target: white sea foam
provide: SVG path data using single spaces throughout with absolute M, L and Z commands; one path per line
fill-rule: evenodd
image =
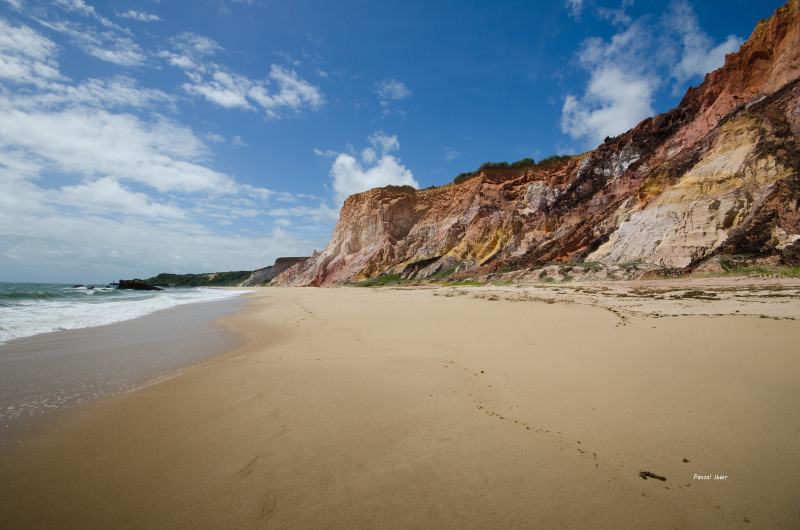
M 206 288 L 177 288 L 160 291 L 118 291 L 114 289 L 59 286 L 42 288 L 28 296 L 6 299 L 0 305 L 0 344 L 10 340 L 55 331 L 90 327 L 114 323 L 140 317 L 164 309 L 184 304 L 213 301 L 237 296 L 250 291 Z

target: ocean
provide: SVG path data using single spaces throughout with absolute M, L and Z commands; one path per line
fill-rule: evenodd
M 106 286 L 36 283 L 0 283 L 0 344 L 16 339 L 50 332 L 84 328 L 114 323 L 140 317 L 164 309 L 184 304 L 219 300 L 238 296 L 247 290 L 226 290 L 210 288 L 168 288 L 163 291 L 149 291 L 117 290 L 115 286 Z

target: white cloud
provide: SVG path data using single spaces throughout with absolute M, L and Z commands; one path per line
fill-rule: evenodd
M 642 24 L 635 22 L 630 27 L 616 34 L 607 42 L 597 38 L 587 39 L 582 45 L 578 58 L 581 64 L 590 74 L 588 84 L 583 96 L 567 95 L 562 108 L 561 130 L 574 138 L 583 138 L 591 148 L 604 140 L 605 136 L 615 136 L 634 126 L 640 121 L 653 113 L 652 102 L 659 83 L 658 77 L 648 69 L 649 62 L 642 57 L 653 39 L 649 29 Z
M 722 43 L 715 45 L 712 39 L 701 29 L 696 15 L 689 4 L 683 0 L 671 3 L 669 14 L 665 18 L 666 25 L 680 38 L 680 60 L 676 62 L 672 71 L 673 77 L 680 83 L 684 83 L 694 78 L 700 77 L 724 65 L 725 55 L 737 51 L 745 40 L 731 34 Z
M 300 78 L 295 72 L 273 64 L 269 74 L 265 80 L 253 80 L 241 75 L 225 71 L 213 64 L 214 70 L 210 77 L 205 77 L 199 72 L 188 72 L 191 82 L 184 84 L 184 89 L 191 94 L 198 95 L 215 104 L 225 108 L 237 108 L 247 110 L 256 110 L 259 106 L 269 117 L 280 118 L 283 111 L 299 111 L 304 108 L 317 109 L 324 103 L 324 97 L 317 88 Z
M 333 180 L 333 188 L 335 195 L 335 199 L 339 205 L 350 195 L 378 187 L 389 185 L 408 185 L 418 187 L 419 185 L 414 179 L 411 171 L 401 164 L 399 159 L 387 153 L 399 149 L 399 143 L 396 136 L 387 136 L 382 132 L 377 132 L 368 138 L 372 147 L 364 149 L 360 161 L 350 154 L 342 153 L 338 154 L 332 165 L 330 173 Z
M 137 108 L 145 108 L 160 104 L 174 105 L 175 97 L 156 89 L 146 89 L 138 87 L 133 79 L 127 77 L 119 76 L 110 80 L 90 79 L 78 85 L 72 85 L 62 82 L 53 82 L 49 83 L 46 90 L 21 98 L 15 98 L 14 105 L 18 108 L 51 108 L 88 106 L 106 108 L 126 107 Z
M 378 149 L 384 154 L 393 151 L 399 150 L 400 145 L 396 135 L 388 136 L 382 131 L 377 131 L 367 139 L 372 146 Z
M 702 75 L 722 65 L 726 53 L 740 41 L 732 36 L 718 46 L 700 29 L 695 14 L 684 0 L 673 1 L 665 17 L 654 23 L 647 17 L 632 21 L 623 10 L 631 1 L 625 0 L 619 10 L 598 11 L 600 16 L 611 20 L 616 25 L 624 27 L 607 41 L 594 37 L 585 40 L 577 57 L 581 65 L 590 75 L 583 95 L 567 94 L 562 107 L 561 131 L 584 142 L 586 148 L 594 147 L 606 137 L 621 134 L 654 113 L 653 102 L 658 91 L 670 82 L 683 83 Z
M 110 45 L 112 48 L 100 46 L 88 46 L 87 49 L 92 55 L 102 60 L 122 66 L 136 66 L 144 63 L 146 58 L 140 47 L 130 39 L 126 38 L 115 39 Z
M 63 205 L 68 206 L 79 204 L 84 212 L 109 213 L 150 217 L 181 219 L 186 217 L 185 213 L 178 207 L 156 203 L 147 195 L 129 190 L 110 177 L 104 177 L 94 181 L 83 183 L 79 185 L 62 187 L 56 199 Z
M 7 92 L 0 95 L 0 157 L 11 157 L 17 162 L 24 160 L 28 167 L 43 171 L 81 175 L 86 179 L 108 177 L 121 181 L 140 182 L 160 191 L 232 193 L 238 188 L 232 179 L 203 165 L 207 152 L 205 145 L 197 139 L 191 131 L 162 117 L 148 123 L 131 114 L 109 112 L 108 107 L 123 106 L 141 107 L 159 102 L 168 102 L 170 98 L 159 91 L 138 89 L 131 79 L 119 78 L 110 82 L 94 80 L 75 86 L 60 82 L 44 82 L 53 79 L 62 80 L 54 59 L 55 45 L 27 27 L 15 28 L 0 21 L 8 38 L 0 37 L 0 63 L 9 64 L 8 57 L 16 58 L 21 68 L 28 66 L 28 76 L 21 79 L 37 85 L 39 92 Z
M 589 85 L 583 98 L 579 99 L 574 96 L 567 96 L 562 111 L 562 129 L 574 137 L 586 137 L 595 145 L 603 141 L 606 136 L 614 136 L 633 127 L 642 119 L 653 114 L 652 101 L 655 88 L 653 81 L 644 76 L 626 73 L 613 66 L 605 66 L 594 71 Z
M 443 148 L 444 154 L 444 161 L 450 161 L 455 160 L 461 157 L 461 153 L 457 150 L 447 147 Z
M 324 203 L 320 203 L 317 207 L 301 206 L 297 206 L 285 208 L 272 208 L 267 212 L 267 215 L 278 217 L 293 217 L 301 219 L 305 221 L 312 220 L 319 223 L 330 223 L 338 220 L 339 213 L 339 209 L 334 209 Z
M 311 85 L 307 82 L 299 78 L 294 71 L 288 70 L 276 65 L 272 65 L 269 78 L 277 83 L 280 89 L 279 93 L 272 98 L 276 106 L 281 106 L 285 105 L 295 108 L 305 103 L 313 108 L 317 108 L 324 102 L 324 98 L 317 88 Z
M 29 83 L 41 86 L 61 77 L 58 71 L 54 58 L 58 49 L 55 43 L 26 26 L 14 27 L 4 20 L 0 18 L 0 79 L 4 79 L 18 83 Z
M 631 23 L 632 19 L 626 12 L 626 8 L 633 5 L 633 0 L 622 0 L 620 7 L 616 9 L 603 7 L 602 6 L 597 8 L 597 14 L 602 19 L 609 20 L 616 26 L 623 26 Z
M 379 103 L 382 108 L 382 115 L 387 116 L 393 112 L 403 115 L 406 113 L 397 107 L 397 102 L 411 96 L 412 94 L 405 84 L 395 79 L 387 79 L 375 84 L 375 92 L 379 95 L 381 99 Z
M 183 86 L 184 90 L 191 95 L 199 96 L 216 105 L 230 109 L 255 110 L 262 109 L 270 118 L 280 118 L 285 111 L 297 112 L 305 108 L 316 110 L 324 104 L 324 97 L 319 89 L 298 76 L 295 71 L 273 64 L 268 75 L 263 79 L 253 79 L 231 71 L 207 59 L 224 49 L 212 39 L 192 33 L 184 33 L 172 40 L 176 51 L 160 51 L 157 55 L 168 60 L 169 64 L 184 70 L 189 79 Z
M 188 32 L 185 32 L 171 39 L 171 41 L 176 51 L 171 51 L 163 50 L 157 53 L 158 57 L 166 58 L 171 65 L 186 70 L 196 70 L 201 72 L 205 71 L 203 62 L 206 57 L 212 56 L 223 49 L 216 41 L 204 36 Z
M 331 150 L 327 150 L 323 151 L 317 148 L 314 148 L 313 151 L 317 156 L 322 156 L 332 158 L 338 155 L 338 152 Z
M 406 86 L 403 82 L 398 81 L 395 79 L 386 79 L 376 84 L 376 91 L 381 98 L 385 100 L 399 100 L 404 99 L 412 95 L 411 91 Z
M 130 38 L 121 36 L 116 31 L 99 31 L 74 22 L 61 21 L 55 22 L 39 21 L 43 26 L 71 37 L 73 41 L 87 53 L 101 60 L 124 66 L 137 66 L 145 63 L 146 55 L 139 45 Z
M 162 272 L 203 272 L 254 269 L 272 264 L 277 256 L 302 255 L 311 248 L 324 246 L 324 241 L 306 239 L 279 227 L 269 232 L 245 234 L 232 229 L 212 228 L 195 223 L 172 219 L 166 225 L 146 216 L 108 217 L 88 214 L 84 211 L 71 214 L 62 210 L 51 213 L 41 208 L 28 212 L 18 212 L 12 216 L 0 210 L 0 259 L 3 263 L 4 278 L 26 281 L 108 281 L 120 278 L 145 277 Z
M 186 128 L 165 120 L 147 124 L 131 114 L 113 114 L 104 110 L 92 109 L 70 109 L 58 112 L 25 112 L 0 104 L 0 120 L 4 125 L 0 132 L 0 153 L 7 150 L 24 150 L 43 162 L 53 171 L 90 176 L 111 176 L 117 179 L 140 182 L 160 191 L 231 193 L 236 192 L 236 185 L 230 178 L 199 163 L 206 154 L 205 146 Z
M 171 40 L 177 50 L 193 59 L 200 59 L 204 57 L 209 57 L 224 49 L 215 40 L 203 35 L 199 35 L 195 33 L 184 32 Z
M 55 4 L 63 5 L 67 10 L 77 12 L 88 17 L 93 18 L 99 22 L 104 26 L 110 28 L 121 30 L 121 28 L 110 20 L 96 12 L 94 7 L 86 4 L 83 0 L 56 0 Z
M 569 11 L 570 16 L 577 18 L 580 18 L 583 8 L 584 0 L 565 0 L 565 6 Z
M 245 77 L 220 71 L 216 71 L 209 80 L 183 84 L 183 88 L 189 93 L 202 96 L 209 101 L 225 108 L 235 108 L 252 109 L 247 98 L 247 93 L 250 89 L 252 85 L 251 81 Z
M 126 18 L 144 22 L 160 21 L 160 17 L 156 15 L 139 10 L 133 10 L 133 9 L 117 16 L 122 18 Z

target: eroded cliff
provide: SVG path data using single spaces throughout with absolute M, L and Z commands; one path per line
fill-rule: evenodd
M 800 231 L 800 153 L 796 142 L 800 127 L 800 0 L 791 0 L 770 18 L 758 24 L 750 39 L 719 70 L 707 75 L 702 85 L 690 89 L 676 109 L 643 121 L 636 128 L 606 142 L 591 152 L 530 167 L 485 170 L 467 181 L 424 190 L 389 186 L 351 196 L 346 200 L 328 247 L 277 277 L 273 283 L 318 286 L 365 279 L 387 272 L 415 279 L 469 270 L 475 272 L 528 268 L 551 262 L 641 262 L 679 268 L 693 267 L 718 253 L 741 254 L 791 263 L 798 262 Z

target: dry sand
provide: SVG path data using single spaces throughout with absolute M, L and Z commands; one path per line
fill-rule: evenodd
M 21 446 L 0 455 L 0 528 L 123 527 L 248 528 L 370 527 L 483 528 L 525 527 L 790 528 L 800 520 L 800 283 L 661 282 L 633 284 L 415 289 L 261 289 L 249 300 L 250 309 L 226 319 L 226 324 L 248 336 L 247 346 L 139 391 L 80 406 Z M 664 477 L 666 481 L 640 478 L 641 471 Z

